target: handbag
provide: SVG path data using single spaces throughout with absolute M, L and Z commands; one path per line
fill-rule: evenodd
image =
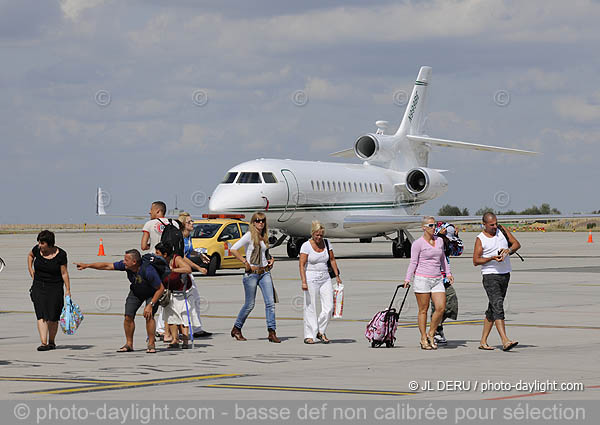
M 70 335 L 74 334 L 85 317 L 82 314 L 78 305 L 73 303 L 70 296 L 67 295 L 65 298 L 65 303 L 62 310 L 60 318 L 60 326 L 63 333 Z
M 333 318 L 341 318 L 343 313 L 344 288 L 344 284 L 338 283 L 334 286 L 333 297 L 333 306 L 334 304 Z
M 158 300 L 158 304 L 164 308 L 170 304 L 171 298 L 172 293 L 170 289 L 166 288 L 161 296 Z
M 330 278 L 335 278 L 336 276 L 335 272 L 331 264 L 331 258 L 328 240 L 324 239 L 327 250 L 328 256 L 327 267 Z M 341 271 L 338 265 L 338 271 L 339 275 L 341 275 Z

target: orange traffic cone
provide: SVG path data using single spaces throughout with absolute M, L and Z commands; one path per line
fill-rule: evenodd
M 593 243 L 592 232 L 590 229 L 588 238 L 587 242 L 589 243 Z
M 98 254 L 96 255 L 101 256 L 105 256 L 104 248 L 103 243 L 102 237 L 101 239 L 100 237 L 100 242 Z

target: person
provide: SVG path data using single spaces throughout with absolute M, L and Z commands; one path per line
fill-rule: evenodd
M 437 344 L 446 344 L 447 342 L 444 332 L 443 322 L 449 318 L 456 320 L 458 316 L 458 300 L 454 285 L 449 285 L 449 279 L 442 273 L 446 296 L 446 307 L 443 313 L 440 323 L 437 328 L 434 337 Z M 462 242 L 458 236 L 454 225 L 443 222 L 437 222 L 434 235 L 441 237 L 444 242 L 444 253 L 448 262 L 450 256 L 459 256 L 462 252 Z M 432 300 L 431 305 L 432 313 L 435 313 L 435 306 Z
M 164 228 L 170 221 L 175 227 L 179 228 L 179 223 L 175 220 L 165 219 L 166 209 L 166 204 L 161 201 L 156 201 L 151 204 L 150 212 L 149 210 L 150 219 L 144 224 L 142 232 L 141 247 L 142 251 L 150 251 L 151 253 L 155 253 L 155 245 L 160 242 Z
M 203 274 L 207 274 L 207 268 L 199 265 L 190 259 L 193 251 L 192 235 L 194 221 L 188 212 L 183 212 L 179 214 L 178 220 L 181 225 L 184 241 L 184 258 L 193 269 Z M 195 280 L 191 273 L 189 277 L 191 281 L 192 285 L 187 298 L 189 304 L 195 306 L 194 313 L 196 319 L 192 324 L 193 328 L 192 330 L 194 338 L 203 338 L 212 336 L 212 333 L 204 330 L 201 319 L 199 304 L 201 299 L 199 293 Z M 200 254 L 204 264 L 207 264 L 211 260 L 204 254 Z
M 318 221 L 313 221 L 311 228 L 311 238 L 302 245 L 300 251 L 299 267 L 304 297 L 303 317 L 304 321 L 304 344 L 314 344 L 316 338 L 326 344 L 330 342 L 325 333 L 333 310 L 333 290 L 327 264 L 329 260 L 335 273 L 337 283 L 342 284 L 331 243 L 324 239 L 325 227 Z M 321 312 L 317 319 L 316 304 L 317 293 L 319 295 L 321 306 Z
M 275 301 L 274 296 L 274 288 L 270 271 L 275 260 L 271 257 L 267 260 L 268 240 L 269 233 L 265 214 L 256 211 L 251 218 L 250 229 L 231 247 L 231 253 L 245 265 L 245 273 L 243 279 L 245 302 L 238 315 L 230 335 L 239 341 L 247 341 L 242 334 L 241 330 L 248 316 L 253 309 L 255 304 L 257 286 L 260 287 L 264 299 L 268 334 L 268 341 L 280 344 L 281 340 L 276 335 Z M 246 259 L 240 253 L 241 248 L 245 248 Z
M 29 273 L 33 281 L 30 291 L 30 297 L 33 303 L 37 321 L 37 326 L 41 341 L 41 345 L 37 347 L 38 352 L 56 349 L 55 339 L 61 314 L 64 304 L 64 295 L 70 296 L 70 282 L 67 265 L 67 253 L 55 245 L 55 234 L 48 230 L 43 230 L 37 235 L 37 243 L 29 253 L 27 260 Z
M 133 339 L 135 328 L 135 323 L 134 319 L 137 311 L 144 302 L 146 303 L 143 313 L 146 323 L 148 341 L 146 353 L 156 353 L 155 344 L 155 323 L 154 316 L 158 308 L 158 301 L 164 291 L 164 287 L 157 271 L 152 265 L 142 266 L 142 258 L 140 252 L 134 248 L 126 251 L 123 260 L 112 263 L 108 262 L 84 263 L 75 263 L 79 271 L 89 268 L 100 270 L 110 270 L 125 271 L 128 279 L 131 283 L 129 292 L 125 303 L 124 330 L 127 341 L 117 352 L 133 352 Z
M 189 332 L 188 311 L 194 307 L 187 304 L 187 296 L 186 292 L 190 289 L 191 285 L 189 277 L 192 271 L 190 265 L 181 257 L 174 253 L 173 248 L 168 242 L 159 242 L 155 247 L 156 255 L 161 256 L 166 260 L 171 271 L 168 276 L 163 279 L 163 286 L 172 291 L 169 304 L 163 308 L 163 314 L 165 321 L 168 325 L 172 339 L 168 346 L 169 350 L 179 348 L 179 342 L 177 337 L 179 333 L 178 327 L 181 327 L 182 341 L 182 349 L 188 349 Z M 190 315 L 190 322 L 194 315 Z
M 161 240 L 164 229 L 170 222 L 176 227 L 180 227 L 178 221 L 165 218 L 167 208 L 165 203 L 161 201 L 153 201 L 149 211 L 150 219 L 143 226 L 141 242 L 141 247 L 142 251 L 149 251 L 155 254 L 155 247 Z M 157 318 L 157 337 L 161 337 L 168 342 L 172 341 L 168 326 L 164 320 L 163 315 L 163 309 L 159 307 Z
M 494 324 L 501 338 L 503 351 L 508 351 L 517 346 L 518 342 L 510 340 L 506 334 L 505 325 L 504 301 L 507 292 L 511 270 L 510 256 L 522 246 L 511 233 L 505 229 L 508 239 L 504 235 L 499 229 L 496 215 L 492 212 L 488 212 L 483 215 L 482 219 L 484 230 L 476 237 L 473 258 L 474 267 L 481 266 L 482 280 L 489 301 L 485 316 L 482 334 L 479 349 L 486 350 L 491 350 L 495 348 L 488 345 L 487 340 Z
M 422 219 L 423 236 L 413 243 L 411 249 L 411 259 L 406 274 L 404 288 L 408 287 L 414 275 L 413 288 L 418 306 L 418 325 L 421 336 L 420 345 L 423 350 L 437 349 L 437 344 L 434 338 L 434 334 L 445 310 L 446 298 L 442 275 L 443 271 L 449 279 L 449 283 L 453 284 L 454 280 L 444 253 L 444 247 L 443 240 L 439 237 L 434 235 L 435 225 L 435 219 L 429 215 Z M 429 332 L 425 331 L 430 300 L 435 304 L 435 311 L 432 315 Z

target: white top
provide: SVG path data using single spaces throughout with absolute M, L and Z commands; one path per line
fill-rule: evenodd
M 155 247 L 161 240 L 162 234 L 165 226 L 169 224 L 169 218 L 161 218 L 159 219 L 153 219 L 146 222 L 143 228 L 143 232 L 149 233 L 150 238 L 149 239 L 150 246 L 149 250 L 153 253 L 155 253 Z M 172 222 L 175 227 L 179 228 L 178 220 L 172 220 Z
M 244 234 L 242 238 L 237 241 L 232 247 L 232 249 L 238 250 L 243 247 L 245 247 L 246 259 L 251 265 L 261 267 L 266 267 L 268 264 L 265 253 L 267 248 L 263 241 L 260 242 L 261 252 L 261 264 L 254 264 L 250 263 L 250 262 L 254 248 L 254 244 L 252 241 L 251 232 L 249 231 Z
M 322 252 L 318 252 L 314 250 L 309 240 L 302 244 L 300 251 L 300 254 L 307 254 L 308 256 L 306 266 L 306 271 L 317 271 L 328 272 L 327 263 L 329 259 L 329 254 L 327 251 L 327 245 Z M 331 242 L 327 241 L 329 244 L 329 250 L 333 252 L 333 248 Z
M 508 249 L 508 242 L 500 230 L 497 230 L 495 236 L 490 238 L 482 232 L 476 237 L 482 242 L 483 252 L 482 256 L 487 258 L 497 256 L 499 250 Z M 506 258 L 501 262 L 493 260 L 481 266 L 481 271 L 483 275 L 488 274 L 503 274 L 510 273 L 512 270 L 510 260 L 510 256 L 506 256 Z

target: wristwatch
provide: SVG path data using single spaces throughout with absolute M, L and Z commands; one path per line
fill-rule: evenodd
M 150 301 L 150 304 L 153 308 L 155 305 L 156 304 L 152 301 Z

